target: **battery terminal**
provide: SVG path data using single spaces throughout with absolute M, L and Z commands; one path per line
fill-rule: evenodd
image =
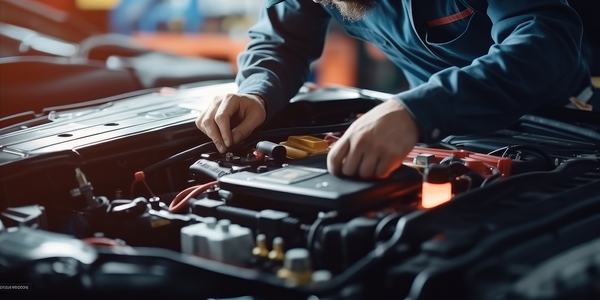
M 266 244 L 266 236 L 263 234 L 259 234 L 256 238 L 256 247 L 254 247 L 252 251 L 253 255 L 261 258 L 265 258 L 269 257 L 269 251 Z
M 280 237 L 275 237 L 273 241 L 273 250 L 270 251 L 268 255 L 269 259 L 271 260 L 280 262 L 284 260 L 285 256 L 284 252 L 283 239 Z

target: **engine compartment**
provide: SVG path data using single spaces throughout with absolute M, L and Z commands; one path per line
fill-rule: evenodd
M 543 116 L 526 116 L 511 128 L 484 136 L 448 137 L 440 145 L 415 147 L 398 170 L 386 181 L 336 177 L 326 172 L 326 153 L 352 121 L 390 95 L 348 88 L 328 88 L 300 93 L 280 116 L 227 154 L 219 154 L 212 143 L 195 128 L 193 121 L 210 97 L 236 89 L 232 83 L 176 90 L 171 89 L 116 101 L 61 108 L 47 117 L 0 129 L 0 214 L 0 282 L 27 282 L 33 286 L 32 298 L 47 293 L 71 293 L 90 298 L 145 296 L 151 297 L 218 298 L 249 296 L 253 299 L 437 299 L 450 295 L 457 299 L 575 299 L 592 299 L 600 294 L 593 286 L 600 278 L 593 270 L 600 270 L 597 255 L 600 219 L 600 124 L 563 122 Z

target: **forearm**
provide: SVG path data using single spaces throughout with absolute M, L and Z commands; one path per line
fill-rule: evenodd
M 241 54 L 238 58 L 239 71 L 236 80 L 238 84 L 240 93 L 251 93 L 258 94 L 264 98 L 267 104 L 267 120 L 283 108 L 296 93 L 308 76 L 310 64 L 321 55 L 330 18 L 322 7 L 311 2 L 299 0 L 300 1 L 287 1 L 272 8 L 263 10 L 259 20 L 249 31 L 251 41 L 246 51 Z

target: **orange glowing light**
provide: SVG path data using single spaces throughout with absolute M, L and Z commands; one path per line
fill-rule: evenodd
M 450 182 L 441 184 L 436 184 L 424 182 L 422 188 L 422 208 L 432 208 L 449 201 L 452 197 L 452 185 Z

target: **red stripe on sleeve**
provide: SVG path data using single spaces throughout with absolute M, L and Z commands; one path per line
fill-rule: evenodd
M 465 18 L 473 14 L 473 9 L 469 8 L 459 13 L 454 14 L 449 16 L 433 20 L 427 22 L 428 26 L 431 27 L 439 26 L 451 23 Z

